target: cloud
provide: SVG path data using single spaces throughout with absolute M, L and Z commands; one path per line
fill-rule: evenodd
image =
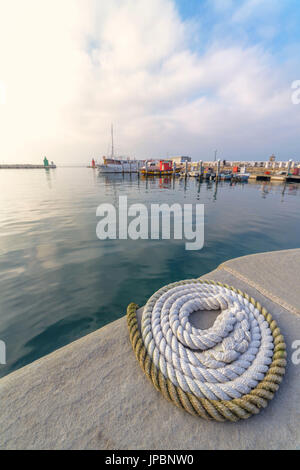
M 217 12 L 225 13 L 223 12 L 232 9 L 234 5 L 234 1 L 232 0 L 210 0 L 208 1 L 212 1 L 213 7 Z
M 167 153 L 190 154 L 196 159 L 210 157 L 217 146 L 225 158 L 267 158 L 270 152 L 278 152 L 281 158 L 286 159 L 299 150 L 298 135 L 300 108 L 291 104 L 290 91 L 291 82 L 296 79 L 297 62 L 293 61 L 285 69 L 268 50 L 259 44 L 223 44 L 213 36 L 200 53 L 193 42 L 191 23 L 181 20 L 175 2 L 168 0 L 112 0 L 106 3 L 93 0 L 26 0 L 0 0 L 1 11 L 0 20 L 0 79 L 6 91 L 6 104 L 0 107 L 0 161 L 40 161 L 44 153 L 59 164 L 85 163 L 93 156 L 100 156 L 107 153 L 111 121 L 115 123 L 117 152 L 138 157 L 160 156 Z M 215 0 L 215 9 L 231 11 L 231 22 L 246 22 L 259 4 L 259 0 L 249 0 L 233 12 L 232 2 Z M 203 28 L 201 17 L 198 23 L 193 22 L 193 27 Z
M 262 18 L 266 20 L 268 15 L 273 15 L 278 13 L 281 8 L 281 4 L 280 0 L 244 0 L 241 4 L 241 6 L 236 9 L 233 15 L 233 21 L 239 22 L 243 22 L 247 21 L 251 18 L 255 17 L 258 18 Z

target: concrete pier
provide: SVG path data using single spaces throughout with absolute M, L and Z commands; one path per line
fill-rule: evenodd
M 264 305 L 278 323 L 287 343 L 288 363 L 286 375 L 274 399 L 259 415 L 237 423 L 226 423 L 208 422 L 189 415 L 168 402 L 154 388 L 142 372 L 131 350 L 125 317 L 0 380 L 0 449 L 149 449 L 153 450 L 208 449 L 300 449 L 300 367 L 297 363 L 293 347 L 300 338 L 300 249 L 253 255 L 229 261 L 202 278 L 227 283 L 247 292 Z M 211 325 L 217 313 L 202 312 L 197 321 L 205 328 Z
M 260 181 L 273 181 L 286 183 L 293 182 L 299 182 L 300 184 L 300 176 L 294 175 L 279 175 L 275 174 L 257 173 L 253 173 L 249 175 L 249 180 Z

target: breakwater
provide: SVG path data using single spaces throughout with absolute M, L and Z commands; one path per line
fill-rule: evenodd
M 42 165 L 26 164 L 0 164 L 0 169 L 55 169 L 56 167 L 56 165 L 50 165 L 46 166 Z

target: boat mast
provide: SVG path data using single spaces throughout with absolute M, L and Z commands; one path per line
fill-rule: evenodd
M 111 158 L 114 159 L 114 143 L 113 128 L 113 123 L 111 126 L 111 130 L 112 146 L 112 154 Z

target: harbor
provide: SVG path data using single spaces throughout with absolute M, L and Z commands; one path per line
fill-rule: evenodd
M 212 161 L 193 161 L 191 156 L 176 156 L 165 158 L 137 159 L 117 157 L 115 153 L 114 129 L 112 124 L 111 129 L 111 153 L 109 157 L 103 155 L 101 163 L 97 163 L 97 159 L 93 158 L 88 168 L 97 169 L 100 174 L 137 174 L 143 177 L 160 177 L 165 176 L 194 177 L 199 179 L 222 181 L 244 182 L 249 180 L 262 181 L 279 181 L 284 183 L 300 181 L 300 162 L 290 159 L 287 161 L 278 161 L 273 153 L 267 161 L 232 161 L 224 159 L 217 159 L 217 150 L 215 153 L 215 159 Z
M 280 166 L 274 166 L 270 168 L 267 161 L 264 171 L 257 161 L 250 165 L 248 162 L 227 162 L 222 164 L 221 160 L 214 162 L 193 162 L 187 157 L 182 157 L 178 164 L 178 157 L 168 160 L 163 159 L 146 161 L 138 160 L 128 160 L 106 159 L 104 156 L 104 163 L 100 165 L 96 165 L 94 158 L 91 164 L 87 168 L 95 169 L 104 174 L 137 174 L 143 177 L 163 176 L 190 177 L 207 180 L 242 182 L 243 181 L 271 181 L 285 183 L 295 183 L 300 182 L 300 163 L 296 163 L 292 161 L 286 162 L 281 162 Z M 33 169 L 56 169 L 57 167 L 53 162 L 49 163 L 47 159 L 43 165 L 29 164 L 0 164 L 0 170 Z
M 96 164 L 93 158 L 92 164 L 89 168 L 98 169 L 100 174 L 110 174 L 115 173 L 124 174 L 128 173 L 130 174 L 135 173 L 144 177 L 160 177 L 164 176 L 183 177 L 194 177 L 198 179 L 222 181 L 242 182 L 249 181 L 275 181 L 285 183 L 295 183 L 300 182 L 300 163 L 292 160 L 285 162 L 276 162 L 274 155 L 267 162 L 249 162 L 245 161 L 233 162 L 224 160 L 208 161 L 201 161 L 195 162 L 189 157 L 175 157 L 167 159 L 137 160 L 123 160 L 103 157 L 103 164 Z
M 292 159 L 285 161 L 279 161 L 273 153 L 266 161 L 233 161 L 225 159 L 217 159 L 217 151 L 215 151 L 215 159 L 211 161 L 200 160 L 196 161 L 189 156 L 176 156 L 164 158 L 157 158 L 143 159 L 117 156 L 115 154 L 114 128 L 112 124 L 111 129 L 111 153 L 109 157 L 103 156 L 102 161 L 98 162 L 96 158 L 92 158 L 91 164 L 87 168 L 97 169 L 100 174 L 136 174 L 145 178 L 169 176 L 185 178 L 192 177 L 202 180 L 228 181 L 235 182 L 248 182 L 248 180 L 261 181 L 279 181 L 283 183 L 296 182 L 300 182 L 300 162 Z
M 215 458 L 218 450 L 300 450 L 299 402 L 300 398 L 300 211 L 300 79 L 299 32 L 300 2 L 271 0 L 182 0 L 42 1 L 5 1 L 0 16 L 1 55 L 0 94 L 0 192 L 0 450 L 95 450 L 102 466 L 119 465 L 138 469 L 169 464 L 199 467 L 201 450 Z

